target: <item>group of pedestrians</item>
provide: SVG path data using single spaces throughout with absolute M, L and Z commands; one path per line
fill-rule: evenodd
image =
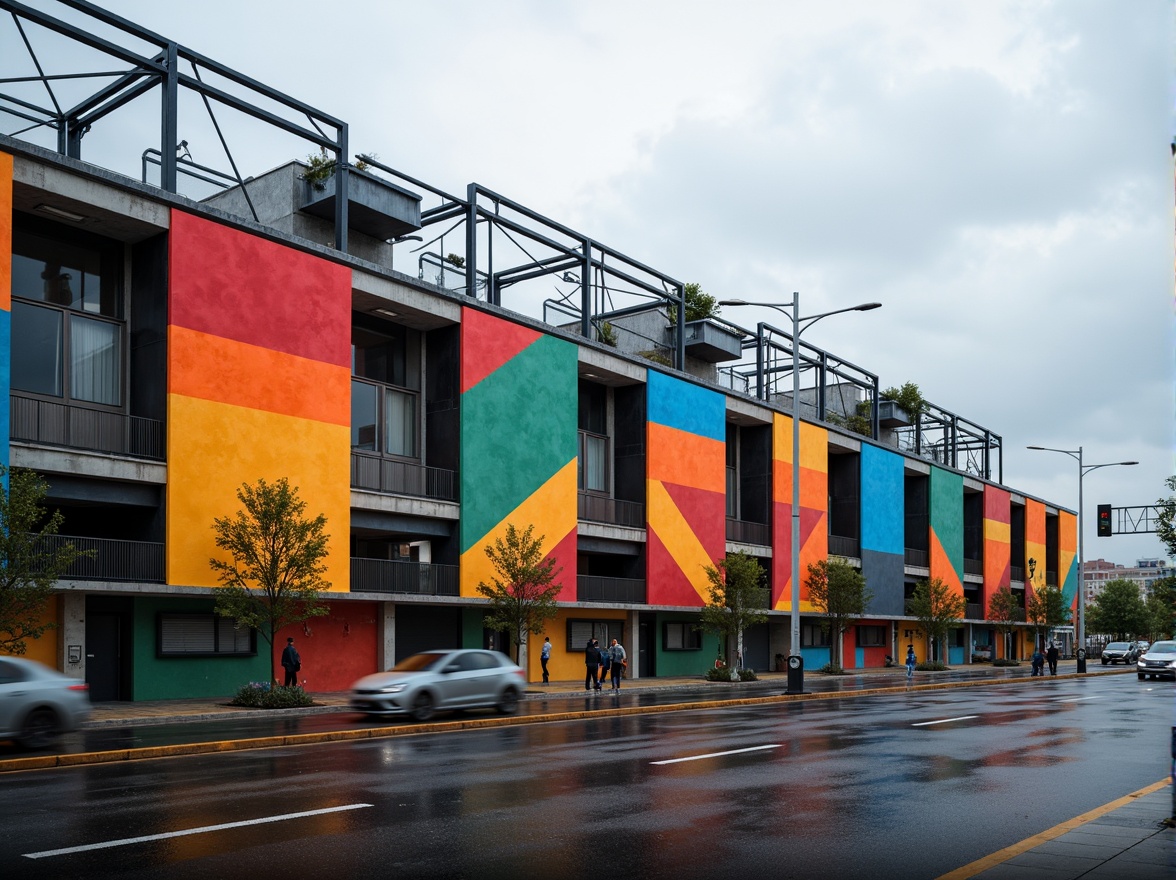
M 1051 641 L 1044 653 L 1039 646 L 1035 648 L 1031 661 L 1031 676 L 1044 676 L 1044 665 L 1048 664 L 1050 675 L 1056 675 L 1059 656 L 1059 650 L 1055 643 Z
M 621 679 L 627 666 L 627 653 L 614 637 L 607 648 L 602 649 L 597 639 L 593 638 L 587 641 L 585 649 L 585 664 L 586 668 L 585 691 L 601 691 L 607 675 L 610 679 L 612 690 L 617 691 L 621 688 Z

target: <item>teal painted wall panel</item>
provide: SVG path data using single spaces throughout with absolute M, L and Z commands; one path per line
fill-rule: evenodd
M 469 549 L 577 455 L 578 369 L 576 345 L 544 335 L 461 396 L 461 553 Z
M 658 613 L 656 625 L 656 649 L 655 662 L 656 676 L 660 678 L 676 676 L 700 675 L 713 666 L 716 655 L 716 635 L 702 632 L 702 648 L 697 651 L 665 651 L 664 646 L 664 622 L 684 622 L 692 625 L 697 624 L 699 619 L 697 615 L 692 616 L 668 613 L 664 614 Z
M 252 681 L 269 681 L 268 642 L 258 636 L 257 641 L 258 656 L 253 657 L 157 657 L 157 615 L 161 612 L 181 612 L 212 613 L 214 603 L 213 599 L 148 597 L 135 599 L 133 631 L 134 678 L 131 697 L 135 701 L 203 697 L 232 697 L 240 687 Z
M 962 580 L 964 568 L 963 563 L 963 475 L 932 466 L 930 474 L 930 528 L 939 541 L 958 577 Z

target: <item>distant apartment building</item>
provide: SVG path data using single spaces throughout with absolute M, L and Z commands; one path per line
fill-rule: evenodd
M 1100 559 L 1094 560 L 1085 560 L 1083 567 L 1084 594 L 1088 603 L 1094 600 L 1101 592 L 1107 583 L 1113 580 L 1130 580 L 1139 586 L 1142 598 L 1146 599 L 1150 595 L 1151 587 L 1156 581 L 1176 575 L 1176 568 L 1171 565 L 1168 560 L 1160 558 L 1148 558 L 1136 560 L 1134 566 L 1127 566 Z

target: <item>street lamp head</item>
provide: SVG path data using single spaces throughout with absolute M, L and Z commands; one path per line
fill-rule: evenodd
M 854 310 L 859 311 L 867 311 L 879 308 L 883 305 L 878 302 L 873 302 L 871 303 L 866 303 L 855 307 Z
M 753 305 L 749 302 L 741 299 L 729 299 L 725 300 L 719 300 L 717 305 L 722 306 L 742 306 Z
M 1045 447 L 1044 447 L 1032 445 L 1030 446 L 1025 447 L 1030 450 L 1045 450 Z
M 1137 461 L 1125 461 L 1117 463 L 1120 465 L 1127 466 L 1139 465 L 1139 462 Z

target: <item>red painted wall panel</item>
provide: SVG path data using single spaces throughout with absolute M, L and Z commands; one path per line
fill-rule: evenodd
M 298 674 L 305 689 L 311 692 L 329 692 L 346 691 L 358 678 L 377 671 L 377 640 L 378 604 L 374 602 L 335 602 L 328 616 L 311 619 L 306 624 L 289 627 L 279 632 L 274 649 L 277 675 L 283 675 L 280 660 L 288 636 L 293 636 L 302 661 L 302 671 Z

